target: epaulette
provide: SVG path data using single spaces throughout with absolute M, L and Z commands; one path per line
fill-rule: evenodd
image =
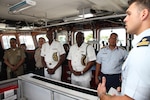
M 117 48 L 123 49 L 121 50 L 126 50 L 124 47 L 120 46 Z
M 148 46 L 150 43 L 150 36 L 146 36 L 148 37 L 144 37 L 137 45 L 137 47 L 146 46 Z
M 104 46 L 100 49 L 102 49 L 106 48 L 106 46 Z

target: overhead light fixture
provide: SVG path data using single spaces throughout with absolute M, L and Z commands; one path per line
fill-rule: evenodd
M 66 22 L 71 21 L 75 21 L 85 19 L 83 18 L 78 16 L 74 16 L 72 17 L 64 18 L 63 21 Z
M 94 17 L 94 15 L 96 12 L 96 11 L 90 8 L 85 8 L 81 9 L 77 9 L 79 10 L 79 15 L 78 16 L 74 16 L 62 19 L 64 20 L 64 22 L 73 21 L 82 20 L 86 18 Z
M 16 4 L 15 4 L 9 8 L 9 12 L 16 13 L 17 13 L 24 10 L 36 5 L 36 2 L 31 0 L 24 0 L 20 2 Z
M 94 12 L 96 11 L 90 8 L 85 8 L 83 9 L 79 9 L 79 17 L 84 18 L 88 18 L 93 17 L 96 12 Z
M 90 13 L 88 14 L 79 15 L 79 17 L 84 18 L 89 18 L 94 16 L 94 15 Z

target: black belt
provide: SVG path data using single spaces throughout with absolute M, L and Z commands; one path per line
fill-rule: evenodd
M 117 74 L 104 74 L 102 73 L 103 76 L 110 76 L 121 75 L 121 73 Z

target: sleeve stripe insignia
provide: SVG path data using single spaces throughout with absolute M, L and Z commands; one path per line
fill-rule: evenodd
M 148 46 L 150 43 L 150 36 L 146 37 L 144 37 L 137 45 L 137 47 L 146 46 Z

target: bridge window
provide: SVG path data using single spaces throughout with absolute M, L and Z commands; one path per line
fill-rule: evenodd
M 104 45 L 108 45 L 108 39 L 111 33 L 117 33 L 118 35 L 119 40 L 117 44 L 119 46 L 126 46 L 126 30 L 123 28 L 113 28 L 115 29 L 109 28 L 111 29 L 102 29 L 100 32 L 100 39 L 99 44 L 100 42 L 100 47 L 103 47 Z
M 6 35 L 2 36 L 2 41 L 4 49 L 9 49 L 10 47 L 10 39 L 12 38 L 16 38 L 15 35 Z
M 67 37 L 68 33 L 67 31 L 61 31 L 57 33 L 56 40 L 60 41 L 61 44 L 67 43 L 68 41 L 68 35 Z
M 30 35 L 32 34 L 27 34 L 29 33 L 25 34 L 21 34 L 19 37 L 20 44 L 21 44 L 25 43 L 27 47 L 27 50 L 34 50 L 35 48 L 35 47 L 32 36 Z
M 89 30 L 82 30 L 81 32 L 85 33 L 84 34 L 84 38 L 85 36 L 84 42 L 88 43 L 86 42 L 91 41 L 93 41 L 93 31 Z M 76 37 L 77 31 L 75 34 L 75 40 L 76 42 Z M 79 32 L 79 31 L 78 30 L 78 32 Z
M 38 41 L 40 37 L 43 37 L 47 42 L 48 40 L 46 36 L 46 33 L 42 34 L 40 34 L 36 35 L 36 40 Z

